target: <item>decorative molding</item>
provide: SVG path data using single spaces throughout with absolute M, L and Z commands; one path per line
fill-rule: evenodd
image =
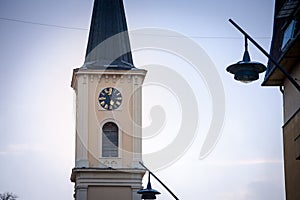
M 135 84 L 139 84 L 138 77 L 136 74 L 134 77 L 134 82 Z
M 127 82 L 130 83 L 131 81 L 131 75 L 129 75 L 131 74 L 127 75 Z
M 90 81 L 93 82 L 94 80 L 94 75 L 90 75 Z
M 147 71 L 142 69 L 128 70 L 92 70 L 82 69 L 78 71 L 75 73 L 79 75 L 82 74 L 91 74 L 100 75 L 98 74 L 105 75 L 138 75 L 145 76 L 147 72 Z
M 88 77 L 85 73 L 83 76 L 83 82 L 81 83 L 86 84 L 87 84 L 87 81 Z
M 74 188 L 77 189 L 87 190 L 88 188 L 88 186 L 86 185 L 78 185 Z
M 122 166 L 122 159 L 120 158 L 100 158 L 100 163 L 99 167 L 101 168 L 105 167 L 103 168 L 109 168 L 107 167 L 114 168 L 121 168 Z

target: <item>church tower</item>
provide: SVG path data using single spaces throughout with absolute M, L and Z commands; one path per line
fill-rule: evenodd
M 133 200 L 137 200 L 141 198 L 136 192 L 142 188 L 142 179 L 145 172 L 138 164 L 142 159 L 141 122 L 142 84 L 147 71 L 135 68 L 132 58 L 123 3 L 122 0 L 95 0 L 92 17 L 85 61 L 84 65 L 80 68 L 74 69 L 71 85 L 75 92 L 76 96 L 76 137 L 75 166 L 72 172 L 71 181 L 75 183 L 75 192 L 74 196 L 75 200 L 114 200 L 118 199 Z

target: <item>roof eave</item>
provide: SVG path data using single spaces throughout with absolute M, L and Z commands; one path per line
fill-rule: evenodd
M 293 39 L 289 41 L 289 42 L 283 50 L 283 51 L 280 57 L 277 62 L 288 72 L 290 72 L 295 64 L 299 62 L 300 56 L 300 51 L 299 53 L 300 45 L 300 31 Z M 276 66 L 272 68 L 270 65 L 271 65 L 271 61 L 269 61 L 268 69 L 269 68 L 271 68 L 271 71 L 266 74 L 262 86 L 282 86 L 286 77 L 284 75 Z

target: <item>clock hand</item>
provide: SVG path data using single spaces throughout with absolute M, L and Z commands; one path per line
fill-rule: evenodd
M 108 95 L 111 96 L 112 94 L 112 88 L 109 88 L 109 90 Z
M 110 100 L 110 105 L 114 105 L 114 101 L 112 100 Z

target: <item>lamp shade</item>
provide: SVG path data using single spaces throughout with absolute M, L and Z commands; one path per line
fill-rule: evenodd
M 226 70 L 231 73 L 234 74 L 234 79 L 242 82 L 247 83 L 257 80 L 259 77 L 259 73 L 265 72 L 266 68 L 262 63 L 251 61 L 250 58 L 248 51 L 246 50 L 244 53 L 243 60 L 229 66 L 228 66 Z
M 156 190 L 152 189 L 150 179 L 150 174 L 149 172 L 149 177 L 147 187 L 148 188 L 140 190 L 136 193 L 141 194 L 142 194 L 141 198 L 144 199 L 156 199 L 156 195 L 161 193 Z
M 140 190 L 139 189 L 138 194 L 142 194 L 142 197 L 140 198 L 145 199 L 156 199 L 156 195 L 161 193 L 156 190 L 152 189 L 145 188 L 147 189 L 144 189 Z

